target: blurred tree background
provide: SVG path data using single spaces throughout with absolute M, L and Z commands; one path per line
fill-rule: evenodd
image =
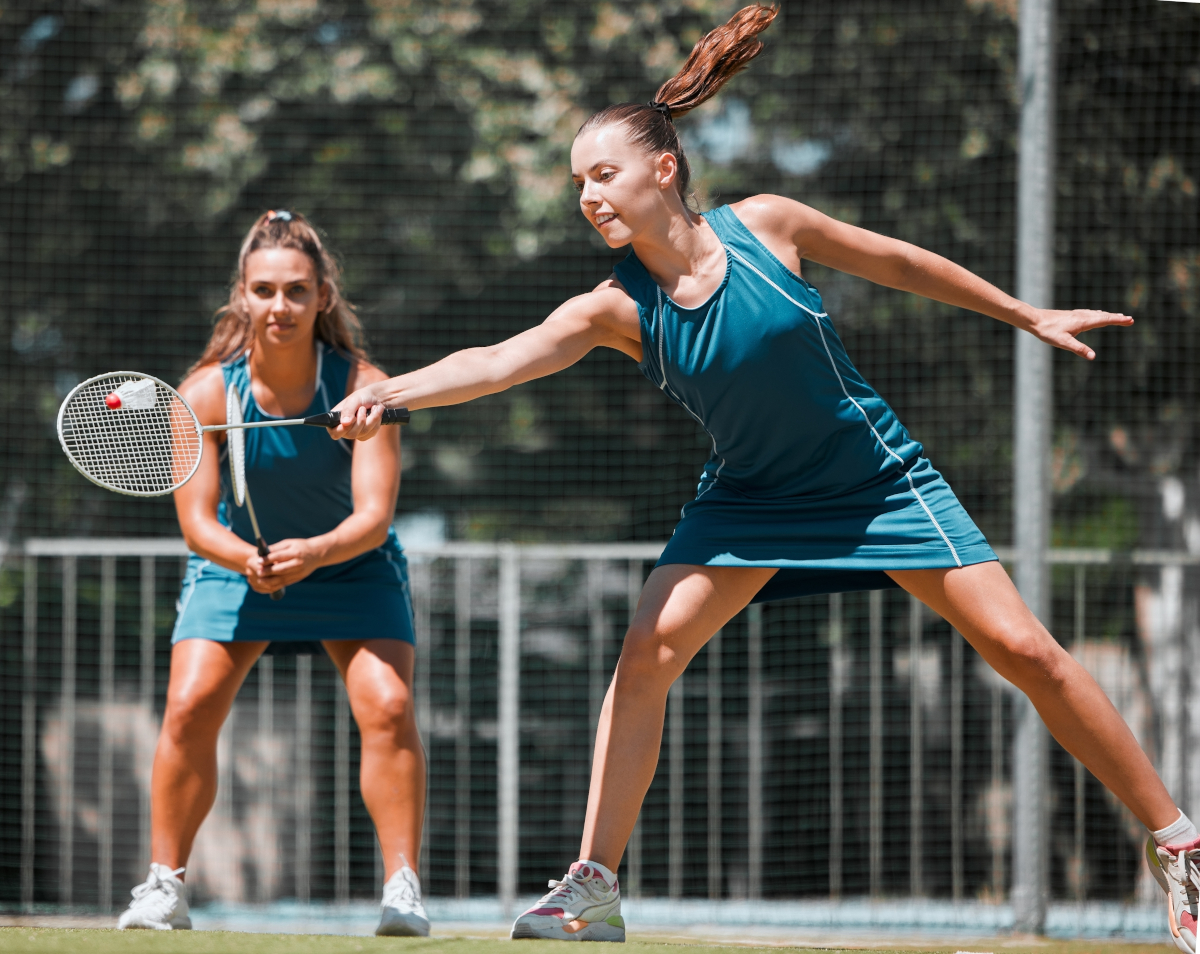
M 86 376 L 123 367 L 177 380 L 203 347 L 213 310 L 224 300 L 241 235 L 263 208 L 294 208 L 313 218 L 346 264 L 346 292 L 360 306 L 374 357 L 393 374 L 529 327 L 565 298 L 593 287 L 617 260 L 579 216 L 568 178 L 568 145 L 588 112 L 614 101 L 648 99 L 699 36 L 737 8 L 726 0 L 566 2 L 562 0 L 28 0 L 0 2 L 0 383 L 3 470 L 0 535 L 13 543 L 30 535 L 175 534 L 171 501 L 131 501 L 90 486 L 63 458 L 54 435 L 55 409 L 68 389 Z M 1195 368 L 1200 322 L 1200 125 L 1200 8 L 1154 0 L 1062 0 L 1059 24 L 1058 303 L 1128 311 L 1138 319 L 1132 331 L 1097 333 L 1095 364 L 1058 356 L 1055 465 L 1057 542 L 1090 545 L 1200 546 L 1200 519 L 1191 519 L 1197 470 Z M 762 191 L 789 195 L 854 223 L 933 248 L 1010 290 L 1014 236 L 1016 0 L 853 0 L 817 5 L 786 1 L 761 58 L 714 102 L 682 121 L 704 209 Z M 708 454 L 702 434 L 619 354 L 596 353 L 568 372 L 471 405 L 418 413 L 406 433 L 401 511 L 444 514 L 448 535 L 462 539 L 665 539 Z M 887 397 L 992 540 L 1009 540 L 1011 330 L 1003 325 L 815 267 L 808 268 L 859 367 Z

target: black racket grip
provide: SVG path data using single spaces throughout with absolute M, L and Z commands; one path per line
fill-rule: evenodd
M 257 547 L 260 557 L 265 558 L 269 556 L 269 549 L 263 538 L 259 537 L 257 541 Z M 274 601 L 278 601 L 283 599 L 286 592 L 286 587 L 270 593 L 270 598 Z
M 340 412 L 329 411 L 322 414 L 314 415 L 304 419 L 304 424 L 329 428 L 336 428 L 341 422 Z M 384 408 L 382 423 L 386 425 L 399 424 L 408 424 L 410 420 L 410 411 L 406 408 Z

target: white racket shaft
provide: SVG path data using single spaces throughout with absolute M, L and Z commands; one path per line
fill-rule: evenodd
M 230 466 L 231 480 L 235 502 L 238 507 L 246 506 L 256 541 L 259 556 L 265 559 L 269 556 L 269 549 L 260 529 L 249 492 L 245 474 L 245 448 L 244 429 L 238 426 L 244 424 L 240 391 L 231 383 L 227 389 L 226 413 L 227 439 L 227 452 Z M 287 587 L 270 593 L 272 601 L 283 599 Z

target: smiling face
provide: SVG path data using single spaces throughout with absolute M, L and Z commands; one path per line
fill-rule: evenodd
M 302 340 L 311 340 L 318 315 L 328 306 L 329 292 L 327 286 L 318 282 L 314 262 L 300 250 L 288 248 L 266 248 L 252 252 L 246 259 L 241 290 L 246 312 L 250 317 L 255 340 L 274 345 L 283 345 Z
M 611 248 L 619 248 L 633 241 L 649 227 L 674 211 L 684 209 L 675 184 L 678 161 L 669 151 L 655 156 L 629 140 L 624 124 L 615 123 L 580 134 L 573 144 L 571 158 L 573 182 L 580 193 L 580 206 L 584 215 Z

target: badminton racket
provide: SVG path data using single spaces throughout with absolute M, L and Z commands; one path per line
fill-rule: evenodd
M 226 423 L 231 426 L 227 433 L 227 452 L 230 466 L 232 489 L 235 502 L 240 509 L 243 505 L 247 508 L 259 556 L 264 559 L 269 558 L 269 550 L 259 526 L 247 485 L 245 473 L 245 429 L 236 425 L 244 424 L 240 393 L 234 385 L 230 384 L 227 389 L 226 414 Z M 277 601 L 282 599 L 287 591 L 285 587 L 270 593 L 271 599 Z
M 73 466 L 90 481 L 108 490 L 133 496 L 150 497 L 173 493 L 194 476 L 203 454 L 203 434 L 218 431 L 240 431 L 247 428 L 304 425 L 332 428 L 340 423 L 340 412 L 332 411 L 301 418 L 202 426 L 192 408 L 174 388 L 157 378 L 134 372 L 113 372 L 93 377 L 77 385 L 65 398 L 58 412 L 57 429 L 61 446 Z M 383 424 L 402 424 L 410 421 L 407 408 L 384 409 Z

